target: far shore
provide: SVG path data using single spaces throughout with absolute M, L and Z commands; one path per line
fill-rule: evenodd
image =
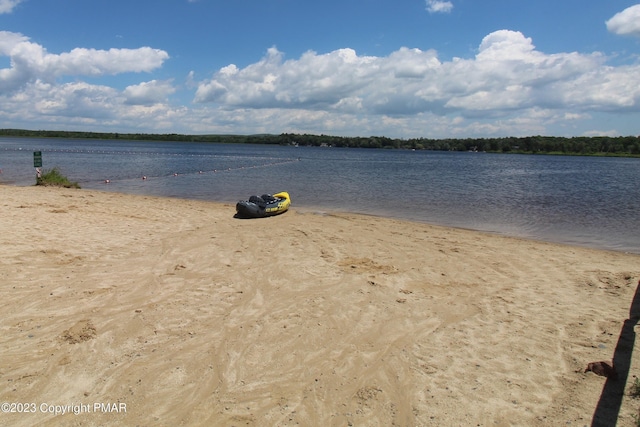
M 603 157 L 631 157 L 640 158 L 640 136 L 583 136 L 567 137 L 534 135 L 521 137 L 450 138 L 438 139 L 423 137 L 406 139 L 381 136 L 354 137 L 333 135 L 293 134 L 259 134 L 255 135 L 229 134 L 157 134 L 135 133 L 68 131 L 9 129 L 0 129 L 0 137 L 27 138 L 46 138 L 100 140 L 171 142 L 212 143 L 257 144 L 351 148 L 386 149 L 480 152 L 511 154 L 596 156 Z

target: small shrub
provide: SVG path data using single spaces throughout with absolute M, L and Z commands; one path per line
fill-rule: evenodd
M 629 388 L 629 396 L 633 397 L 634 398 L 639 398 L 640 396 L 640 378 L 636 377 L 635 377 L 633 382 Z
M 36 185 L 61 187 L 68 188 L 81 188 L 77 182 L 71 182 L 66 176 L 62 175 L 58 168 L 54 168 L 44 172 L 41 176 L 37 178 Z

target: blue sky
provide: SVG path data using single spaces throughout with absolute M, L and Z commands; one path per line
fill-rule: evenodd
M 549 135 L 640 135 L 640 5 L 639 1 L 529 0 L 326 0 L 322 2 L 295 0 L 55 0 L 0 0 L 0 128 L 46 129 L 153 133 L 240 134 L 292 132 L 351 136 L 428 137 L 432 138 Z

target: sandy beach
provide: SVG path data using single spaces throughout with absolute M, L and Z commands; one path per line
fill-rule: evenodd
M 633 331 L 640 314 L 640 256 L 539 242 L 397 220 L 295 208 L 277 217 L 254 220 L 234 219 L 234 205 L 68 189 L 0 186 L 0 250 L 1 330 L 0 361 L 1 425 L 90 426 L 115 425 L 166 426 L 481 426 L 634 425 L 640 402 L 628 394 L 640 368 Z M 589 362 L 616 360 L 617 379 L 584 372 Z

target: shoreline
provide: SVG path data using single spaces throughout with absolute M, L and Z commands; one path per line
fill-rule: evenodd
M 603 243 L 570 241 L 563 239 L 550 239 L 542 236 L 538 237 L 509 231 L 475 228 L 468 226 L 444 223 L 395 215 L 391 212 L 368 213 L 321 206 L 297 206 L 294 201 L 292 208 L 300 212 L 316 212 L 329 215 L 353 215 L 366 217 L 374 219 L 376 218 L 402 221 L 436 227 L 456 229 L 529 241 L 554 244 L 571 247 L 576 247 L 632 255 L 640 255 L 640 251 L 625 249 L 617 249 Z M 211 200 L 200 198 L 192 198 L 176 196 L 163 196 L 130 192 L 123 192 L 111 190 L 105 190 L 93 187 L 87 188 L 82 187 L 81 191 L 118 194 L 135 197 L 150 197 L 182 201 L 192 201 L 227 206 L 231 204 L 235 205 L 235 201 L 227 201 Z M 0 182 L 0 186 L 19 187 L 23 188 L 36 187 L 35 185 L 17 185 L 7 182 Z
M 640 256 L 383 217 L 292 208 L 280 216 L 254 220 L 233 219 L 234 204 L 84 190 L 0 186 L 0 225 L 3 337 L 0 352 L 0 379 L 10 385 L 1 392 L 3 402 L 31 402 L 61 405 L 125 402 L 127 412 L 41 413 L 3 413 L 11 425 L 139 424 L 188 425 L 465 425 L 474 424 L 511 425 L 587 424 L 593 419 L 631 424 L 640 404 L 625 392 L 640 373 L 640 357 L 632 350 L 623 360 L 616 350 L 626 319 L 635 318 Z M 598 402 L 607 395 L 607 379 L 584 370 L 590 362 L 615 359 L 629 362 L 616 383 L 624 392 L 618 413 L 603 411 Z

